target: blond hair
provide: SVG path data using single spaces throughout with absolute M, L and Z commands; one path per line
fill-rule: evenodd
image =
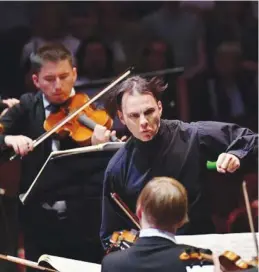
M 156 177 L 151 180 L 143 189 L 140 194 L 137 201 L 137 207 L 140 207 L 143 212 L 148 223 L 155 227 L 165 230 L 172 230 L 182 225 L 188 221 L 187 211 L 188 207 L 187 192 L 183 185 L 176 180 L 172 178 L 166 177 Z

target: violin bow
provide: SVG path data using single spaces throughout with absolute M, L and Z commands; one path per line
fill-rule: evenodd
M 244 196 L 245 203 L 247 212 L 248 218 L 250 229 L 253 235 L 253 238 L 255 246 L 256 255 L 258 258 L 259 254 L 258 243 L 257 239 L 253 222 L 251 208 L 248 194 L 247 190 L 246 181 L 243 181 L 242 187 Z
M 38 265 L 38 263 L 23 259 L 22 258 L 14 257 L 13 256 L 0 254 L 0 259 L 8 261 L 14 263 L 24 266 L 25 266 L 37 269 L 38 270 L 52 272 L 59 272 L 56 270 L 52 269 L 42 266 Z
M 138 228 L 139 229 L 141 228 L 139 222 L 138 218 L 133 214 L 127 206 L 121 199 L 118 194 L 114 193 L 110 193 L 111 197 L 116 203 L 124 212 L 129 218 Z
M 110 84 L 95 96 L 86 103 L 79 108 L 75 111 L 70 114 L 65 118 L 62 120 L 55 126 L 50 130 L 43 134 L 39 137 L 33 141 L 33 148 L 35 148 L 37 146 L 46 139 L 53 134 L 64 125 L 72 119 L 77 115 L 83 110 L 93 103 L 106 93 L 117 84 L 123 80 L 125 78 L 133 71 L 133 67 L 132 67 L 127 70 L 120 76 L 116 79 Z M 18 156 L 16 154 L 11 157 L 10 156 L 10 160 L 14 160 L 13 159 Z

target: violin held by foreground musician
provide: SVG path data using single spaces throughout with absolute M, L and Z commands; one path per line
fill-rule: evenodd
M 53 106 L 65 103 L 76 95 L 73 87 L 77 77 L 77 68 L 73 66 L 71 53 L 62 44 L 48 44 L 38 49 L 31 59 L 33 72 L 32 78 L 34 83 L 39 90 L 37 93 L 27 93 L 21 96 L 20 103 L 14 106 L 7 111 L 5 115 L 0 118 L 0 122 L 4 129 L 4 133 L 0 135 L 0 147 L 4 149 L 7 146 L 14 149 L 15 153 L 24 156 L 21 162 L 21 173 L 20 186 L 18 194 L 22 194 L 26 192 L 49 155 L 51 151 L 61 149 L 75 148 L 81 146 L 75 141 L 68 137 L 64 139 L 49 137 L 32 151 L 33 147 L 33 141 L 45 133 L 44 124 L 46 120 L 51 115 Z M 81 206 L 83 195 L 78 183 L 73 185 L 73 190 L 69 191 L 68 185 L 64 185 L 62 189 L 63 195 L 59 195 L 59 199 L 44 200 L 43 203 L 34 203 L 31 205 L 21 206 L 19 210 L 22 229 L 24 236 L 25 249 L 27 258 L 33 261 L 37 261 L 39 256 L 47 252 L 51 252 L 55 255 L 60 256 L 69 256 L 70 258 L 79 259 L 92 262 L 96 262 L 97 256 L 101 252 L 101 248 L 85 240 L 85 231 L 81 233 L 80 224 L 73 223 L 74 217 L 61 221 L 59 213 L 63 214 L 69 209 L 71 215 L 76 214 L 80 217 L 83 210 Z M 91 138 L 91 144 L 95 144 L 109 141 L 112 132 L 104 126 L 100 125 L 96 125 Z M 76 201 L 77 205 L 71 206 L 72 212 L 68 203 L 64 197 L 68 194 L 70 202 Z M 52 175 L 56 175 L 55 170 Z
M 102 272 L 117 272 L 122 271 L 149 272 L 156 271 L 171 272 L 172 270 L 179 272 L 186 272 L 185 262 L 179 260 L 179 256 L 186 246 L 177 244 L 175 240 L 175 231 L 188 221 L 187 209 L 188 211 L 187 194 L 185 188 L 177 181 L 171 178 L 165 177 L 157 177 L 148 182 L 140 194 L 137 203 L 136 213 L 140 223 L 141 228 L 139 237 L 131 247 L 122 251 L 112 252 L 105 256 L 102 263 Z
M 110 192 L 116 192 L 123 200 L 131 210 L 135 209 L 136 201 L 140 191 L 151 178 L 158 176 L 166 176 L 175 178 L 185 185 L 189 198 L 189 222 L 179 229 L 177 235 L 207 234 L 216 232 L 211 217 L 210 205 L 206 203 L 209 197 L 205 195 L 205 188 L 207 181 L 206 161 L 217 161 L 216 165 L 218 173 L 227 174 L 237 172 L 241 174 L 251 170 L 251 166 L 257 167 L 258 141 L 258 135 L 249 129 L 240 127 L 236 124 L 208 121 L 203 121 L 188 123 L 177 120 L 167 120 L 161 119 L 163 107 L 161 101 L 161 97 L 167 86 L 159 78 L 146 79 L 139 76 L 134 76 L 128 78 L 116 87 L 114 91 L 110 93 L 107 104 L 112 108 L 112 112 L 117 112 L 121 121 L 133 135 L 126 143 L 113 157 L 110 161 L 106 171 L 103 186 L 102 220 L 100 234 L 104 248 L 106 242 L 114 231 L 125 229 L 129 230 L 134 227 L 132 223 L 114 203 L 110 196 Z

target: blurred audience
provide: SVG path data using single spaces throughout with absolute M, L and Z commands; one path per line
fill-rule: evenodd
M 147 41 L 143 48 L 140 52 L 139 60 L 139 64 L 137 68 L 138 72 L 142 73 L 158 71 L 163 70 L 170 68 L 174 68 L 174 61 L 172 52 L 170 46 L 163 40 L 159 38 L 154 38 Z M 168 83 L 168 87 L 163 94 L 162 98 L 163 108 L 163 118 L 168 119 L 173 119 L 179 117 L 177 109 L 178 104 L 177 97 L 176 85 L 175 83 L 177 76 L 167 73 L 169 74 L 158 75 L 163 81 Z M 156 75 L 152 75 L 151 78 Z
M 110 77 L 114 74 L 113 69 L 113 58 L 114 60 L 113 54 L 109 47 L 105 43 L 102 39 L 94 37 L 89 37 L 89 39 L 83 40 L 76 54 L 76 58 L 78 73 L 79 81 L 84 79 L 89 80 L 94 80 L 102 78 L 106 78 Z
M 171 47 L 173 53 L 175 66 L 185 68 L 184 77 L 191 78 L 205 70 L 206 65 L 206 61 L 203 26 L 202 21 L 193 13 L 184 10 L 180 5 L 180 1 L 165 1 L 159 10 L 143 18 L 143 26 L 150 35 L 155 35 L 167 41 Z
M 211 118 L 219 121 L 234 122 L 242 125 L 251 127 L 256 122 L 258 105 L 257 100 L 257 92 L 255 84 L 249 80 L 243 72 L 241 64 L 242 53 L 240 45 L 234 42 L 224 42 L 219 45 L 216 51 L 214 62 L 214 73 L 208 82 L 209 101 L 211 108 Z
M 258 36 L 257 32 L 258 26 L 257 19 L 253 15 L 253 10 L 252 1 L 215 1 L 215 9 L 207 16 L 205 22 L 206 26 L 206 32 L 207 54 L 210 65 L 212 65 L 216 49 L 223 41 L 227 40 L 236 41 L 242 45 L 242 53 L 245 60 L 252 60 L 257 63 L 258 61 L 257 51 L 258 45 Z
M 91 37 L 83 41 L 82 41 L 80 46 L 77 52 L 76 57 L 77 68 L 78 78 L 75 86 L 81 91 L 85 92 L 88 96 L 92 97 L 98 93 L 103 84 L 92 84 L 91 82 L 99 79 L 106 78 L 110 78 L 113 74 L 113 54 L 109 47 L 100 39 L 96 37 Z
M 31 21 L 32 31 L 32 36 L 27 44 L 24 45 L 22 54 L 21 59 L 23 64 L 27 60 L 31 53 L 36 52 L 36 50 L 46 42 L 60 42 L 64 44 L 71 52 L 75 54 L 79 45 L 80 41 L 68 33 L 67 28 L 67 23 L 68 11 L 65 3 L 59 2 L 41 2 L 36 4 L 33 9 Z
M 99 21 L 99 15 L 96 2 L 79 2 L 75 4 L 74 2 L 68 2 L 68 6 L 70 11 L 70 16 L 68 25 L 69 31 L 73 36 L 74 37 L 81 41 L 87 39 L 92 36 L 96 35 L 97 31 L 98 31 Z

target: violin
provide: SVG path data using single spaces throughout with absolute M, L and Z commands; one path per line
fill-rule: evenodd
M 59 136 L 64 137 L 68 136 L 81 145 L 87 145 L 90 143 L 94 128 L 98 124 L 104 126 L 108 129 L 111 129 L 113 122 L 110 116 L 106 112 L 105 110 L 97 109 L 94 105 L 90 105 L 85 108 L 77 115 L 72 119 L 66 123 L 60 128 L 56 132 Z M 75 111 L 79 108 L 87 103 L 90 99 L 85 93 L 79 93 L 68 99 L 68 103 L 63 104 L 58 111 L 50 114 L 44 123 L 44 130 L 49 131 L 54 128 L 57 124 L 67 116 Z M 118 141 L 118 139 L 114 136 L 110 138 L 113 141 Z
M 108 249 L 106 250 L 106 254 L 110 253 L 111 252 L 119 250 L 123 250 L 132 246 L 137 239 L 139 234 L 140 233 L 136 230 L 132 229 L 133 230 L 114 231 L 107 245 Z M 110 193 L 111 197 L 115 202 L 123 211 L 136 226 L 137 226 L 138 230 L 140 230 L 140 226 L 139 221 L 137 217 L 127 206 L 122 200 L 117 193 Z
M 123 250 L 128 248 L 132 246 L 137 239 L 139 234 L 137 230 L 132 229 L 131 231 L 126 230 L 113 232 L 113 233 L 109 241 L 109 244 L 106 254 L 119 250 Z
M 85 115 L 87 113 L 91 113 L 93 118 L 95 116 L 89 107 L 92 104 L 102 96 L 106 94 L 107 92 L 131 73 L 133 69 L 133 66 L 125 72 L 104 89 L 91 99 L 89 100 L 85 95 L 84 99 L 85 103 L 82 103 L 80 107 L 79 104 L 78 99 L 82 98 L 81 96 L 77 96 L 73 101 L 72 99 L 74 108 L 71 111 L 69 107 L 65 107 L 63 111 L 58 115 L 54 115 L 46 120 L 44 127 L 48 129 L 45 133 L 33 141 L 33 149 L 40 144 L 53 134 L 60 130 L 60 134 L 69 133 L 72 137 L 72 135 L 76 138 L 80 140 L 84 143 L 85 141 L 89 140 L 89 136 L 87 137 L 82 137 L 81 129 L 78 130 L 79 124 L 86 124 L 90 126 L 90 128 L 94 128 L 97 119 L 93 120 Z M 107 120 L 104 116 L 104 113 L 99 113 L 102 117 L 104 123 L 109 127 L 109 117 Z M 17 156 L 16 154 L 9 158 L 9 160 L 14 160 Z M 67 115 L 65 118 L 61 119 L 61 117 Z M 73 125 L 72 119 L 76 123 Z M 75 107 L 79 106 L 79 108 Z M 74 130 L 71 129 L 74 128 Z
M 225 251 L 224 253 L 219 256 L 219 261 L 221 270 L 224 272 L 243 270 L 255 267 L 259 266 L 258 265 L 258 257 L 257 260 L 253 259 L 250 261 L 244 261 L 240 256 L 235 253 L 231 251 Z M 185 262 L 187 262 L 190 267 L 197 265 L 203 266 L 205 264 L 212 264 L 213 262 L 213 255 L 211 251 L 207 249 L 193 248 L 188 248 L 184 250 L 184 252 L 180 254 L 179 259 Z

